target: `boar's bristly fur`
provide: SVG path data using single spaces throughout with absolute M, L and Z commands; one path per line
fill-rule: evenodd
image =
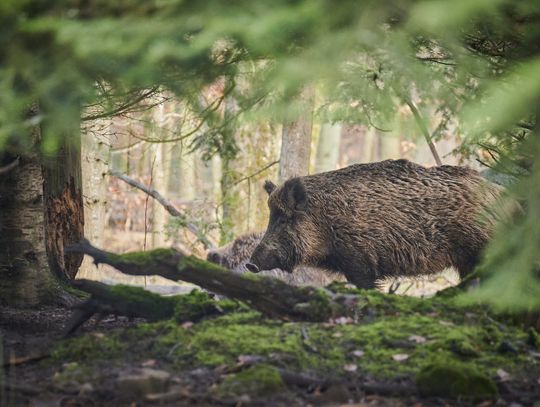
M 472 271 L 494 228 L 495 218 L 488 206 L 499 198 L 501 189 L 487 182 L 474 170 L 456 166 L 423 167 L 405 160 L 389 160 L 377 163 L 352 165 L 344 169 L 291 179 L 278 187 L 264 186 L 269 194 L 270 219 L 266 232 L 249 261 L 262 270 L 278 268 L 291 272 L 299 265 L 321 267 L 343 273 L 350 282 L 360 287 L 371 288 L 376 286 L 377 281 L 390 277 L 427 275 L 437 273 L 448 267 L 454 266 L 463 277 Z

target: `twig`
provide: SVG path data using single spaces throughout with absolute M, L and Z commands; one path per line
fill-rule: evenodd
M 425 139 L 438 166 L 442 166 L 442 162 L 439 156 L 431 137 L 428 129 L 422 117 L 421 116 L 419 111 L 412 101 L 408 99 L 404 98 L 405 103 L 407 104 L 412 112 L 419 127 Z
M 6 173 L 10 171 L 19 165 L 20 161 L 20 157 L 19 156 L 10 163 L 2 167 L 0 167 L 0 175 Z
M 8 361 L 3 363 L 1 367 L 5 368 L 27 364 L 34 363 L 50 357 L 50 353 L 48 352 L 43 353 L 31 355 L 20 357 L 11 357 Z
M 16 383 L 10 382 L 0 382 L 0 395 L 5 391 L 10 392 L 17 393 L 29 396 L 35 396 L 43 394 L 44 390 L 42 388 L 33 386 Z
M 123 147 L 113 148 L 110 150 L 112 154 L 118 154 L 127 152 L 133 149 L 142 144 L 142 141 L 137 141 L 135 142 Z
M 449 66 L 456 66 L 457 64 L 453 62 L 447 62 L 446 60 L 434 57 L 418 57 L 417 55 L 416 59 L 420 60 L 420 61 L 437 63 L 438 64 Z
M 391 384 L 369 383 L 364 383 L 359 386 L 364 392 L 371 394 L 375 394 L 383 396 L 407 396 L 414 395 L 418 392 L 415 386 L 407 385 Z
M 262 168 L 255 172 L 236 181 L 233 185 L 236 185 L 246 180 L 248 180 L 256 176 L 265 171 L 271 167 L 279 163 L 281 161 L 279 160 L 275 160 Z
M 156 93 L 159 89 L 159 87 L 155 87 L 145 92 L 144 92 L 137 97 L 133 100 L 122 105 L 112 110 L 101 113 L 95 115 L 85 116 L 81 118 L 81 121 L 89 121 L 98 119 L 103 118 L 115 116 L 119 114 L 136 105 L 145 99 L 151 96 Z M 147 108 L 151 108 L 151 106 Z
M 191 222 L 188 222 L 186 216 L 181 212 L 169 201 L 162 196 L 159 192 L 144 185 L 128 176 L 115 171 L 109 171 L 110 175 L 118 178 L 130 185 L 146 193 L 160 203 L 171 216 L 180 218 L 185 222 L 186 226 L 203 245 L 207 249 L 211 249 L 216 247 L 216 244 L 201 232 L 198 226 Z
M 401 285 L 401 282 L 396 280 L 394 280 L 391 284 L 388 289 L 388 294 L 395 294 L 397 290 L 398 290 Z

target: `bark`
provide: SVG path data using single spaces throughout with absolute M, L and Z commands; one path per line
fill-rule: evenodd
M 45 240 L 50 268 L 57 277 L 66 281 L 74 278 L 82 261 L 82 256 L 74 254 L 65 255 L 63 247 L 78 241 L 84 237 L 84 215 L 82 193 L 81 160 L 80 138 L 76 137 L 70 137 L 58 150 L 54 157 L 50 157 L 44 161 L 43 172 L 44 176 L 43 189 L 45 212 Z
M 170 153 L 170 146 L 166 143 L 158 143 L 153 146 L 156 158 L 154 167 L 153 169 L 154 173 L 152 178 L 155 189 L 163 192 L 165 196 L 168 196 L 168 186 Z M 152 247 L 160 247 L 165 245 L 166 236 L 165 231 L 167 220 L 167 213 L 165 209 L 154 201 L 152 212 Z
M 281 183 L 292 177 L 308 175 L 309 170 L 311 147 L 312 125 L 313 103 L 313 92 L 311 88 L 306 88 L 301 96 L 300 109 L 300 115 L 295 121 L 284 123 L 282 130 L 282 139 L 280 157 L 279 178 Z
M 372 127 L 368 127 L 365 131 L 362 156 L 362 163 L 366 163 L 373 162 L 375 157 L 375 148 L 377 137 L 376 130 Z
M 340 148 L 341 132 L 342 128 L 341 124 L 337 124 L 324 123 L 321 126 L 317 149 L 315 165 L 315 171 L 316 173 L 334 170 L 337 168 Z
M 37 153 L 31 153 L 21 157 L 19 165 L 0 179 L 0 303 L 20 306 L 24 305 L 33 306 L 38 304 L 47 297 L 54 284 L 53 276 L 49 271 L 45 241 L 45 218 L 43 202 L 43 178 L 40 160 Z
M 234 173 L 233 163 L 236 157 L 231 148 L 225 146 L 223 153 L 220 153 L 221 163 L 221 177 L 220 181 L 221 195 L 221 202 L 222 210 L 220 228 L 220 244 L 223 245 L 234 239 L 234 213 L 235 205 L 238 199 L 238 194 L 235 192 Z M 227 145 L 234 144 L 235 133 L 236 129 L 233 123 L 233 119 L 236 109 L 236 104 L 234 100 L 231 96 L 225 96 L 224 109 L 224 121 L 226 124 L 223 131 L 223 143 Z
M 174 281 L 180 280 L 192 283 L 216 293 L 245 302 L 251 307 L 268 316 L 292 320 L 315 321 L 325 321 L 333 317 L 348 315 L 354 315 L 357 311 L 357 297 L 352 296 L 334 295 L 329 292 L 311 287 L 295 287 L 270 277 L 237 274 L 214 264 L 204 261 L 193 256 L 187 256 L 173 249 L 161 249 L 143 253 L 130 253 L 123 255 L 118 255 L 95 248 L 87 240 L 68 248 L 70 252 L 84 253 L 91 256 L 95 262 L 108 264 L 127 274 L 134 275 L 158 275 Z
M 382 160 L 391 159 L 397 159 L 401 158 L 400 140 L 399 137 L 392 134 L 387 134 L 379 132 L 375 129 L 375 133 L 378 133 L 378 137 L 380 138 L 380 154 Z
M 197 186 L 197 194 L 201 199 L 202 206 L 201 211 L 204 220 L 209 223 L 213 220 L 214 212 L 213 201 L 214 203 L 214 173 L 212 163 L 211 161 L 204 161 L 201 154 L 199 153 L 196 158 L 196 172 L 198 181 Z
M 104 244 L 103 232 L 105 228 L 107 203 L 107 183 L 111 149 L 105 137 L 97 132 L 86 132 L 82 135 L 81 154 L 82 180 L 84 195 L 83 199 L 84 205 L 84 237 L 100 245 Z M 101 268 L 96 268 L 88 259 L 84 259 L 77 274 L 77 278 L 83 278 L 98 279 L 101 273 Z
M 80 185 L 80 152 L 77 146 L 63 145 L 56 158 L 50 159 L 44 163 L 37 151 L 31 151 L 21 156 L 19 165 L 0 177 L 0 304 L 30 307 L 48 303 L 70 304 L 74 299 L 62 289 L 56 277 L 65 280 L 73 278 L 82 258 L 80 254 L 71 254 L 64 256 L 64 245 L 81 239 L 83 235 L 83 219 L 82 196 Z M 36 126 L 32 129 L 34 142 L 38 143 L 41 136 L 40 127 Z

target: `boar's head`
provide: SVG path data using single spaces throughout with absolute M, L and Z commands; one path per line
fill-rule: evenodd
M 278 187 L 269 181 L 265 182 L 264 188 L 269 195 L 268 204 L 270 211 L 270 216 L 267 229 L 261 241 L 255 249 L 246 268 L 254 272 L 278 268 L 290 273 L 299 264 L 316 263 L 315 259 L 321 257 L 316 254 L 321 252 L 321 239 L 318 226 L 309 212 L 309 195 L 301 178 L 293 178 L 285 182 L 283 186 Z

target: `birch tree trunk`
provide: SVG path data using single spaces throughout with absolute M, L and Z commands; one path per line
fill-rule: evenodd
M 58 281 L 74 278 L 83 256 L 64 253 L 64 247 L 80 240 L 83 236 L 83 211 L 81 181 L 80 145 L 77 139 L 62 146 L 54 157 L 42 161 L 35 144 L 35 150 L 21 157 L 19 166 L 0 177 L 0 303 L 6 305 L 23 306 L 28 307 L 56 303 L 65 304 L 70 302 L 70 296 L 66 294 Z M 36 125 L 33 129 L 33 140 L 38 143 L 41 136 L 41 129 Z
M 342 128 L 341 124 L 337 124 L 323 123 L 321 126 L 316 155 L 315 166 L 315 173 L 335 170 L 337 166 L 339 156 L 341 135 Z
M 110 142 L 100 131 L 90 132 L 86 131 L 82 136 L 81 151 L 82 183 L 84 195 L 83 199 L 84 205 L 84 237 L 104 247 L 104 233 L 106 221 L 108 174 L 111 155 Z M 95 266 L 92 260 L 88 258 L 84 258 L 76 277 L 95 280 L 101 279 L 103 265 Z M 96 127 L 100 128 L 99 123 Z
M 306 88 L 301 96 L 299 117 L 294 121 L 283 124 L 282 133 L 282 139 L 280 156 L 279 177 L 281 183 L 290 178 L 297 176 L 303 176 L 309 174 L 309 168 L 311 148 L 312 125 L 313 103 L 313 90 L 310 88 Z

